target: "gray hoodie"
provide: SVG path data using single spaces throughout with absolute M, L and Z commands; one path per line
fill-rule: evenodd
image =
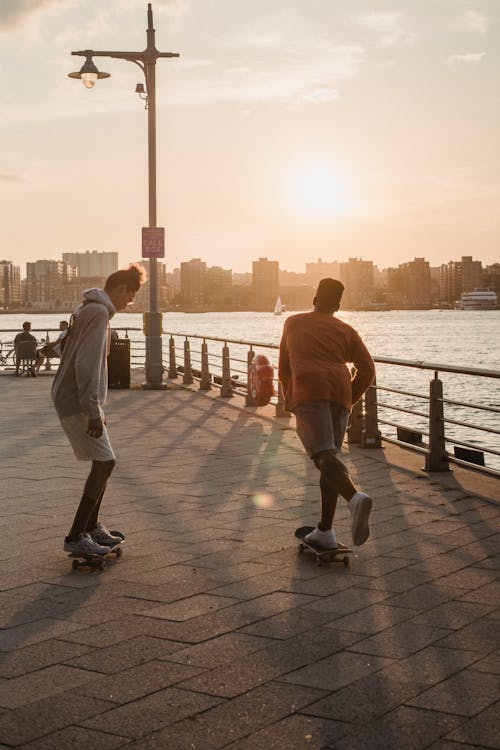
M 102 408 L 107 396 L 107 357 L 109 353 L 110 339 L 109 319 L 117 312 L 107 293 L 101 289 L 93 288 L 84 292 L 84 302 L 75 310 L 70 332 L 67 338 L 60 364 L 52 386 L 52 399 L 59 418 L 81 413 L 93 419 L 104 416 Z

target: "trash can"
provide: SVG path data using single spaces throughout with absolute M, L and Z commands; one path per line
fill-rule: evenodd
M 110 353 L 108 359 L 108 387 L 117 389 L 130 387 L 130 339 L 111 338 L 111 342 Z

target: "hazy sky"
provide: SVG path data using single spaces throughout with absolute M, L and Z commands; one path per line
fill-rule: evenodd
M 181 53 L 179 59 L 157 61 L 158 224 L 166 228 L 166 262 L 169 270 L 194 256 L 239 271 L 250 271 L 252 259 L 262 256 L 279 260 L 282 268 L 303 272 L 305 261 L 364 257 L 385 268 L 423 255 L 434 265 L 470 254 L 486 263 L 500 261 L 500 85 L 500 0 L 153 0 L 157 49 Z M 21 264 L 39 258 L 60 259 L 62 251 L 118 250 L 122 264 L 140 257 L 140 228 L 148 223 L 147 174 L 147 114 L 134 89 L 142 74 L 134 63 L 96 58 L 97 67 L 113 75 L 89 90 L 66 74 L 80 68 L 85 58 L 71 57 L 71 50 L 142 50 L 146 45 L 147 3 L 142 0 L 0 0 L 0 257 Z

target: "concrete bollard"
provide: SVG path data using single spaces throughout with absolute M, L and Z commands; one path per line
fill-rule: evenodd
M 201 376 L 199 388 L 201 390 L 211 390 L 211 381 L 209 369 L 208 350 L 206 342 L 207 341 L 203 341 L 201 348 Z
M 178 376 L 176 365 L 175 342 L 173 337 L 171 334 L 169 341 L 169 358 L 168 379 L 176 379 Z
M 251 347 L 247 354 L 247 392 L 245 401 L 245 405 L 251 407 L 255 407 L 256 403 L 251 394 L 250 385 L 250 367 L 253 360 L 255 356 L 255 353 Z
M 184 367 L 183 384 L 193 384 L 193 379 L 191 363 L 190 350 L 190 343 L 187 337 L 184 342 Z
M 382 441 L 381 433 L 378 428 L 377 390 L 376 389 L 376 378 L 373 382 L 364 396 L 364 412 L 365 410 L 362 438 L 362 444 L 364 448 L 380 448 Z
M 443 395 L 443 386 L 442 382 L 438 377 L 438 373 L 436 370 L 434 374 L 434 379 L 430 381 L 429 410 L 429 443 L 428 452 L 426 453 L 424 470 L 430 472 L 449 471 L 449 461 L 446 449 Z
M 222 349 L 222 383 L 221 387 L 220 396 L 224 398 L 233 398 L 233 390 L 231 382 L 230 365 L 230 360 L 229 349 L 226 343 Z

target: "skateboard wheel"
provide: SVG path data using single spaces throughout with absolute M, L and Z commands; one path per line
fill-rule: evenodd
M 350 561 L 348 556 L 344 556 L 343 560 L 344 566 L 345 567 L 349 567 Z
M 72 563 L 72 569 L 75 570 L 79 568 L 79 564 L 78 560 L 73 560 Z
M 116 554 L 117 558 L 121 558 L 123 551 L 120 546 L 116 551 Z
M 299 546 L 299 553 L 302 553 L 304 550 L 304 546 L 305 545 L 301 544 Z
M 102 572 L 106 567 L 106 561 L 102 560 L 99 565 L 99 568 Z
M 320 558 L 318 557 L 316 561 L 316 564 L 318 567 L 322 566 L 322 562 Z

